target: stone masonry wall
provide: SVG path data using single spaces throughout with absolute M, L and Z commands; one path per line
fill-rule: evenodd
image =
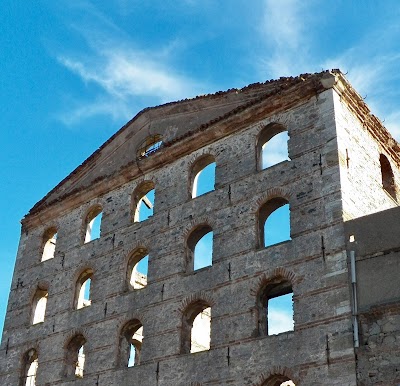
M 335 116 L 332 90 L 328 90 L 299 106 L 280 114 L 268 116 L 246 128 L 142 176 L 105 195 L 65 212 L 58 218 L 42 219 L 43 225 L 22 233 L 0 352 L 0 385 L 18 386 L 22 354 L 32 347 L 37 349 L 39 358 L 37 385 L 126 386 L 248 385 L 258 386 L 266 376 L 279 370 L 290 376 L 297 385 L 318 386 L 322 384 L 339 386 L 356 385 L 347 263 L 344 241 L 339 166 L 335 136 Z M 295 330 L 274 336 L 256 337 L 255 296 L 261 282 L 278 273 L 291 277 L 293 282 Z M 180 354 L 181 307 L 194 298 L 206 298 L 212 303 L 211 350 L 192 354 Z M 278 195 L 289 199 L 291 210 L 291 240 L 266 248 L 259 248 L 257 233 L 257 211 L 263 202 Z M 278 122 L 289 128 L 289 160 L 261 171 L 256 171 L 256 140 L 261 130 L 270 122 Z M 191 273 L 184 272 L 185 240 L 191 229 L 201 223 L 208 223 L 214 230 L 213 266 Z M 140 366 L 121 368 L 117 363 L 119 329 L 134 317 L 142 321 L 144 337 Z M 191 200 L 188 187 L 191 164 L 202 154 L 214 154 L 217 163 L 215 191 Z M 87 338 L 85 371 L 82 379 L 67 380 L 62 375 L 66 343 L 77 331 Z M 125 272 L 128 256 L 138 245 L 149 249 L 148 286 L 137 291 L 126 291 Z M 141 181 L 154 181 L 156 189 L 154 216 L 141 223 L 131 223 L 131 194 Z M 97 202 L 103 206 L 103 220 L 100 238 L 82 246 L 81 239 L 82 222 L 88 209 Z M 73 310 L 74 287 L 80 271 L 88 267 L 93 268 L 92 305 L 79 310 Z M 30 326 L 31 301 L 37 287 L 42 283 L 48 286 L 49 292 L 45 322 Z M 55 258 L 40 263 L 40 246 L 43 233 L 49 226 L 57 226 L 58 234 Z
M 337 133 L 337 137 L 339 152 L 341 185 L 342 189 L 343 215 L 345 221 L 374 213 L 397 206 L 397 202 L 382 188 L 382 181 L 380 164 L 379 159 L 381 153 L 386 156 L 391 164 L 394 175 L 396 186 L 400 186 L 400 172 L 391 158 L 382 145 L 379 144 L 364 127 L 362 122 L 351 112 L 344 102 L 342 102 L 339 95 L 335 93 L 334 96 L 336 117 Z

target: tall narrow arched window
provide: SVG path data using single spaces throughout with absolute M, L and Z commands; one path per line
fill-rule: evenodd
M 73 337 L 68 343 L 66 347 L 65 362 L 65 374 L 68 378 L 74 376 L 81 379 L 84 375 L 85 359 L 86 359 L 85 348 L 86 340 L 84 336 L 79 334 Z
M 191 171 L 190 181 L 191 183 L 191 197 L 194 198 L 209 192 L 215 189 L 215 171 L 216 167 L 215 158 L 211 155 L 207 155 L 200 158 L 194 165 Z
M 213 241 L 213 233 L 212 229 L 209 225 L 205 224 L 197 227 L 191 232 L 187 240 L 187 270 L 190 271 L 197 270 L 212 265 Z
M 141 159 L 149 157 L 161 148 L 163 144 L 162 136 L 160 134 L 157 134 L 149 136 L 142 142 L 137 152 L 137 159 Z
M 261 206 L 258 213 L 259 237 L 260 247 L 265 247 L 289 240 L 291 239 L 290 234 L 290 209 L 288 201 L 282 197 L 278 197 L 270 200 Z
M 285 375 L 275 374 L 267 379 L 261 386 L 296 386 L 295 383 L 286 376 Z
M 145 248 L 139 247 L 132 252 L 130 257 L 128 261 L 127 272 L 127 281 L 129 289 L 140 289 L 146 287 L 147 283 L 148 269 L 148 253 Z
M 121 366 L 126 367 L 131 367 L 136 366 L 140 364 L 140 356 L 143 340 L 143 327 L 140 321 L 135 319 L 125 324 L 121 331 L 120 340 L 120 360 Z
M 146 220 L 153 215 L 155 199 L 155 191 L 154 182 L 148 181 L 139 185 L 135 190 L 132 196 L 133 222 L 140 222 Z
M 294 328 L 293 297 L 292 285 L 288 280 L 281 278 L 275 278 L 262 287 L 258 293 L 257 299 L 258 321 L 258 331 L 260 336 L 269 335 L 273 335 L 288 331 L 292 331 Z
M 382 186 L 385 191 L 395 200 L 397 201 L 397 197 L 395 181 L 393 171 L 390 163 L 388 159 L 385 155 L 381 154 L 380 155 L 380 166 L 381 170 Z
M 57 230 L 54 228 L 50 228 L 44 233 L 43 237 L 43 241 L 42 248 L 43 248 L 41 261 L 45 261 L 54 258 L 55 249 L 57 237 Z
M 289 138 L 287 130 L 283 125 L 277 123 L 273 123 L 266 126 L 261 132 L 258 138 L 257 145 L 257 158 L 258 170 L 262 170 L 283 161 L 290 159 L 288 153 L 288 142 Z
M 82 273 L 78 279 L 76 284 L 75 301 L 75 305 L 76 309 L 80 309 L 91 305 L 91 283 L 93 272 L 91 269 L 87 269 Z
M 188 306 L 183 314 L 182 320 L 181 339 L 181 353 L 183 354 L 192 353 L 209 350 L 210 349 L 211 333 L 211 306 L 206 301 L 198 300 Z
M 36 349 L 31 349 L 26 352 L 23 358 L 23 367 L 22 365 L 23 373 L 21 379 L 20 386 L 36 386 L 36 379 L 38 367 L 38 355 Z
M 91 241 L 100 237 L 101 228 L 102 212 L 102 207 L 97 205 L 90 210 L 86 216 L 84 228 L 85 232 L 84 243 L 87 243 Z
M 48 291 L 44 289 L 40 289 L 38 288 L 33 299 L 32 308 L 32 321 L 31 319 L 32 324 L 35 324 L 40 323 L 44 321 L 48 295 Z

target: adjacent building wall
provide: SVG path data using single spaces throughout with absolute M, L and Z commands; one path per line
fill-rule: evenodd
M 399 238 L 400 230 L 400 208 L 394 208 L 344 223 L 347 236 L 353 235 L 356 241 L 348 244 L 348 249 L 356 252 L 356 264 L 360 335 L 360 346 L 356 351 L 358 384 L 362 386 L 373 385 L 396 385 L 400 383 L 400 287 L 399 283 L 400 265 L 400 242 Z

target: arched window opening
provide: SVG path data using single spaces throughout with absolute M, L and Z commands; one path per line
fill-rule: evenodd
M 86 344 L 86 340 L 83 336 L 79 334 L 72 338 L 69 342 L 66 348 L 66 376 L 69 377 L 74 376 L 78 378 L 83 378 L 84 374 L 85 358 L 85 350 L 84 345 Z
M 272 376 L 261 385 L 263 386 L 296 386 L 294 382 L 287 377 L 283 375 L 274 375 Z
M 141 289 L 147 286 L 148 266 L 148 251 L 144 248 L 137 248 L 131 255 L 128 262 L 127 273 L 127 282 L 129 283 L 129 287 L 133 289 Z
M 266 126 L 262 131 L 259 136 L 257 144 L 258 170 L 262 170 L 286 160 L 290 160 L 288 153 L 288 142 L 289 138 L 287 130 L 283 125 L 274 123 Z
M 151 182 L 146 182 L 138 187 L 135 191 L 132 198 L 134 211 L 133 222 L 141 222 L 147 219 L 153 215 L 154 208 L 155 194 L 154 184 Z
M 291 240 L 290 233 L 290 207 L 288 201 L 283 198 L 273 198 L 265 203 L 259 210 L 259 231 L 260 247 L 267 247 L 284 241 Z
M 36 324 L 39 323 L 44 322 L 47 302 L 48 296 L 48 291 L 46 290 L 38 289 L 35 294 L 33 301 L 32 308 L 33 312 L 32 313 L 32 324 Z
M 381 170 L 382 184 L 383 188 L 393 199 L 397 201 L 396 187 L 395 182 L 393 171 L 390 163 L 386 156 L 382 154 L 380 154 L 380 164 Z
M 181 353 L 185 354 L 198 352 L 202 351 L 206 351 L 210 349 L 211 333 L 211 307 L 207 302 L 200 300 L 189 306 L 183 315 L 182 322 L 181 349 Z
M 190 235 L 187 241 L 187 267 L 189 271 L 196 270 L 212 265 L 213 241 L 213 233 L 212 228 L 208 225 L 203 225 L 196 228 Z
M 293 292 L 291 283 L 284 279 L 276 279 L 271 281 L 261 289 L 257 298 L 258 318 L 258 330 L 260 336 L 281 334 L 280 333 L 294 330 L 293 296 Z
M 162 136 L 158 134 L 155 135 L 147 137 L 143 143 L 140 146 L 137 153 L 137 157 L 139 160 L 150 156 L 160 149 L 161 148 L 163 143 L 162 138 Z
M 91 210 L 88 214 L 86 218 L 85 225 L 85 234 L 84 243 L 87 243 L 91 241 L 100 237 L 101 228 L 102 212 L 102 208 L 99 206 L 97 206 Z
M 192 169 L 191 176 L 191 197 L 194 198 L 214 190 L 215 188 L 215 173 L 216 165 L 214 157 L 210 155 L 203 157 L 195 163 Z
M 57 231 L 55 228 L 51 228 L 44 233 L 43 238 L 43 248 L 42 257 L 41 261 L 45 261 L 54 258 L 55 249 L 57 237 Z
M 131 367 L 140 365 L 140 356 L 143 340 L 143 327 L 140 321 L 134 320 L 127 323 L 123 328 L 121 332 L 120 347 L 121 366 L 125 367 Z
M 93 275 L 93 271 L 89 269 L 82 273 L 77 282 L 76 289 L 76 309 L 80 309 L 91 305 L 91 280 Z
M 24 355 L 23 372 L 21 379 L 20 385 L 23 386 L 36 386 L 36 379 L 38 367 L 38 357 L 37 353 L 35 349 L 31 349 Z

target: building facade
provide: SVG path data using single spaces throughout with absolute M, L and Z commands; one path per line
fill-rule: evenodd
M 400 382 L 399 328 L 400 311 L 397 255 L 400 245 L 396 240 L 397 189 L 400 163 L 399 146 L 338 70 L 262 83 L 143 110 L 30 210 L 24 219 L 0 351 L 0 385 L 191 386 L 222 385 L 240 386 L 319 385 L 394 385 Z M 293 327 L 273 334 L 270 319 L 272 300 L 291 294 Z M 269 243 L 268 219 L 280 208 L 290 207 L 290 236 L 280 243 Z M 279 149 L 288 159 L 266 164 L 271 140 L 284 132 L 289 138 Z M 207 192 L 198 192 L 197 182 L 202 171 L 214 164 L 216 176 Z M 203 237 L 212 234 L 212 259 L 199 262 L 197 246 Z M 382 234 L 374 233 L 377 225 Z

